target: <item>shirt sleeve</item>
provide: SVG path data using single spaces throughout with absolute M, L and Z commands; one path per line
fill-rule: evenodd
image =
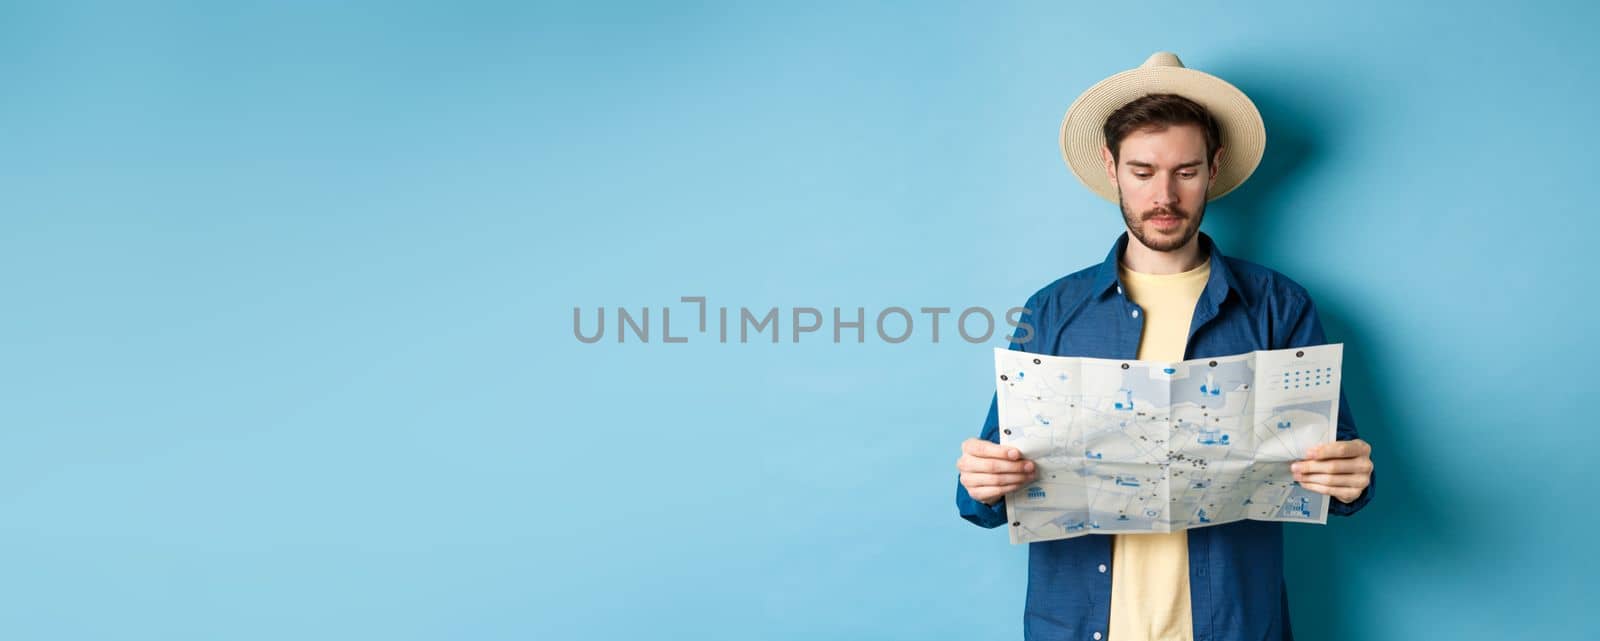
M 1328 343 L 1314 302 L 1306 295 L 1301 305 L 1291 307 L 1291 317 L 1286 325 L 1291 328 L 1284 348 L 1289 348 L 1322 345 Z M 1377 482 L 1375 470 L 1370 476 L 1369 484 L 1353 502 L 1345 503 L 1337 499 L 1331 499 L 1328 513 L 1343 516 L 1352 515 L 1366 506 L 1371 500 Z M 1346 441 L 1360 438 L 1344 389 L 1341 385 L 1336 433 L 1337 440 Z
M 965 487 L 960 484 L 959 472 L 956 487 L 956 504 L 960 515 L 968 521 L 984 528 L 993 528 L 1004 524 L 1007 520 L 1005 499 L 1001 498 L 993 505 L 987 505 L 971 497 Z M 1017 328 L 1008 342 L 1009 350 L 1035 352 L 1039 334 L 1042 328 L 1036 320 L 1040 316 L 1036 301 L 1037 295 L 1029 298 L 1018 318 Z M 999 444 L 997 394 L 992 394 L 991 402 L 978 437 Z

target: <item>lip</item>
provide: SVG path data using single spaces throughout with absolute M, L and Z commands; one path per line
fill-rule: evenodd
M 1156 216 L 1149 219 L 1152 224 L 1159 228 L 1169 228 L 1176 227 L 1183 219 L 1177 216 Z

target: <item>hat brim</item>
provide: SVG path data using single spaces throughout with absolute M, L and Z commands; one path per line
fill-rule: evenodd
M 1105 144 L 1103 125 L 1110 114 L 1133 100 L 1152 93 L 1172 93 L 1184 96 L 1204 106 L 1218 122 L 1224 148 L 1216 179 L 1207 192 L 1207 201 L 1214 200 L 1232 191 L 1246 180 L 1259 165 L 1266 143 L 1264 123 L 1254 103 L 1241 91 L 1229 83 L 1209 74 L 1184 67 L 1155 66 L 1132 69 L 1106 78 L 1080 95 L 1067 110 L 1061 125 L 1060 144 L 1064 160 L 1080 181 L 1098 195 L 1112 202 L 1118 202 L 1117 188 L 1107 176 L 1101 151 Z

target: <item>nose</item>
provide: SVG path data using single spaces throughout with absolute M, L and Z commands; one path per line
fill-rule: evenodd
M 1152 205 L 1167 207 L 1174 205 L 1178 199 L 1177 188 L 1178 184 L 1176 179 L 1169 175 L 1163 174 L 1158 174 L 1152 195 L 1153 199 Z

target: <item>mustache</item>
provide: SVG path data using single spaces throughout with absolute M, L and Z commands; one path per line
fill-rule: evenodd
M 1187 219 L 1192 217 L 1189 213 L 1179 208 L 1158 207 L 1147 211 L 1141 214 L 1140 221 L 1147 221 L 1159 216 L 1173 216 L 1182 219 Z

